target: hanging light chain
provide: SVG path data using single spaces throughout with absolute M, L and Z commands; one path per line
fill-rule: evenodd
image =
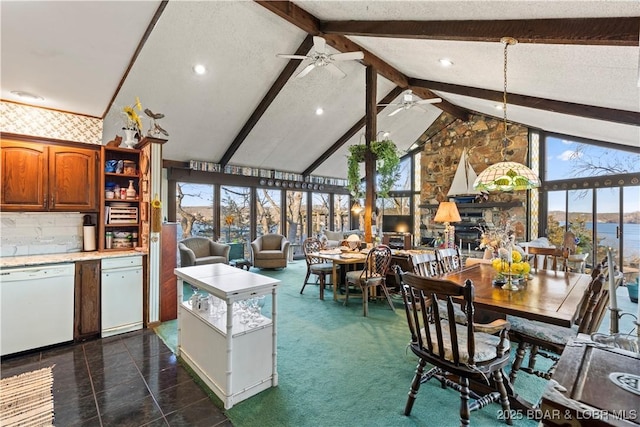
M 517 40 L 511 37 L 504 37 L 500 39 L 504 46 L 504 56 L 503 77 L 504 75 L 503 84 L 503 120 L 504 126 L 503 147 L 501 151 L 503 161 L 506 161 L 506 150 L 508 146 L 507 129 L 507 70 L 508 56 L 507 52 L 508 50 L 508 46 L 517 44 Z

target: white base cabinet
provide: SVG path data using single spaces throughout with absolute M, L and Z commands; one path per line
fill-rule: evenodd
M 223 264 L 210 264 L 176 269 L 178 302 L 178 354 L 223 402 L 226 410 L 235 404 L 273 386 L 277 386 L 278 381 L 277 368 L 276 289 L 280 281 Z M 241 320 L 233 311 L 233 304 L 247 299 L 271 294 L 271 318 L 260 316 L 259 321 L 248 323 Z M 200 293 L 205 292 L 222 300 L 227 308 L 222 316 L 218 316 L 209 309 L 200 310 L 192 306 L 191 301 L 184 301 L 183 292 L 184 282 L 198 288 Z

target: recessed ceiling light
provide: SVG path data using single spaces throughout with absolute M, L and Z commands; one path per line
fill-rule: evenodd
M 446 67 L 452 66 L 453 64 L 453 63 L 450 59 L 446 58 L 441 58 L 439 61 L 441 65 L 441 66 Z
M 502 104 L 496 104 L 495 107 L 495 109 L 499 110 L 503 110 L 504 108 Z
M 206 69 L 204 65 L 200 64 L 198 64 L 193 67 L 194 72 L 199 75 L 202 75 L 206 73 Z
M 44 99 L 43 97 L 28 92 L 22 91 L 11 91 L 11 93 L 24 100 L 33 101 L 43 101 Z
M 318 115 L 322 115 L 324 111 L 321 107 L 318 107 L 315 112 L 317 116 Z

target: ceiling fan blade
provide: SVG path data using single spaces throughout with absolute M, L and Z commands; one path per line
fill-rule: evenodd
M 327 62 L 326 67 L 329 72 L 335 76 L 339 78 L 343 78 L 346 77 L 346 73 L 345 73 L 332 63 L 328 63 Z
M 277 54 L 276 56 L 281 58 L 294 59 L 299 59 L 303 60 L 308 58 L 307 56 L 301 55 L 283 54 Z
M 417 104 L 432 104 L 442 102 L 442 99 L 440 98 L 428 98 L 430 99 L 426 99 L 417 101 Z
M 307 65 L 301 72 L 296 75 L 296 78 L 301 78 L 305 76 L 314 68 L 315 68 L 315 63 L 314 63 Z
M 398 108 L 392 112 L 388 115 L 390 117 L 395 115 L 400 112 L 400 111 L 404 109 L 405 108 L 401 106 L 401 107 Z
M 314 46 L 314 51 L 321 54 L 326 52 L 326 42 L 324 38 L 318 36 L 314 36 L 313 38 Z
M 355 52 L 351 52 L 341 53 L 330 55 L 330 59 L 335 61 L 354 60 L 359 60 L 364 58 L 364 53 L 359 51 Z

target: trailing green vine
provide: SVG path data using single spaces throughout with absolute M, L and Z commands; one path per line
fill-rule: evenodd
M 386 140 L 384 141 L 373 141 L 370 146 L 373 154 L 376 160 L 376 167 L 379 186 L 378 191 L 378 195 L 383 198 L 387 197 L 389 192 L 399 177 L 399 169 L 400 159 L 396 145 L 392 141 Z M 348 182 L 348 188 L 354 198 L 361 198 L 363 193 L 361 187 L 361 180 L 359 174 L 359 163 L 365 162 L 365 155 L 367 151 L 367 146 L 363 144 L 358 145 L 353 145 L 349 147 L 350 156 L 348 158 L 348 172 L 347 176 Z

